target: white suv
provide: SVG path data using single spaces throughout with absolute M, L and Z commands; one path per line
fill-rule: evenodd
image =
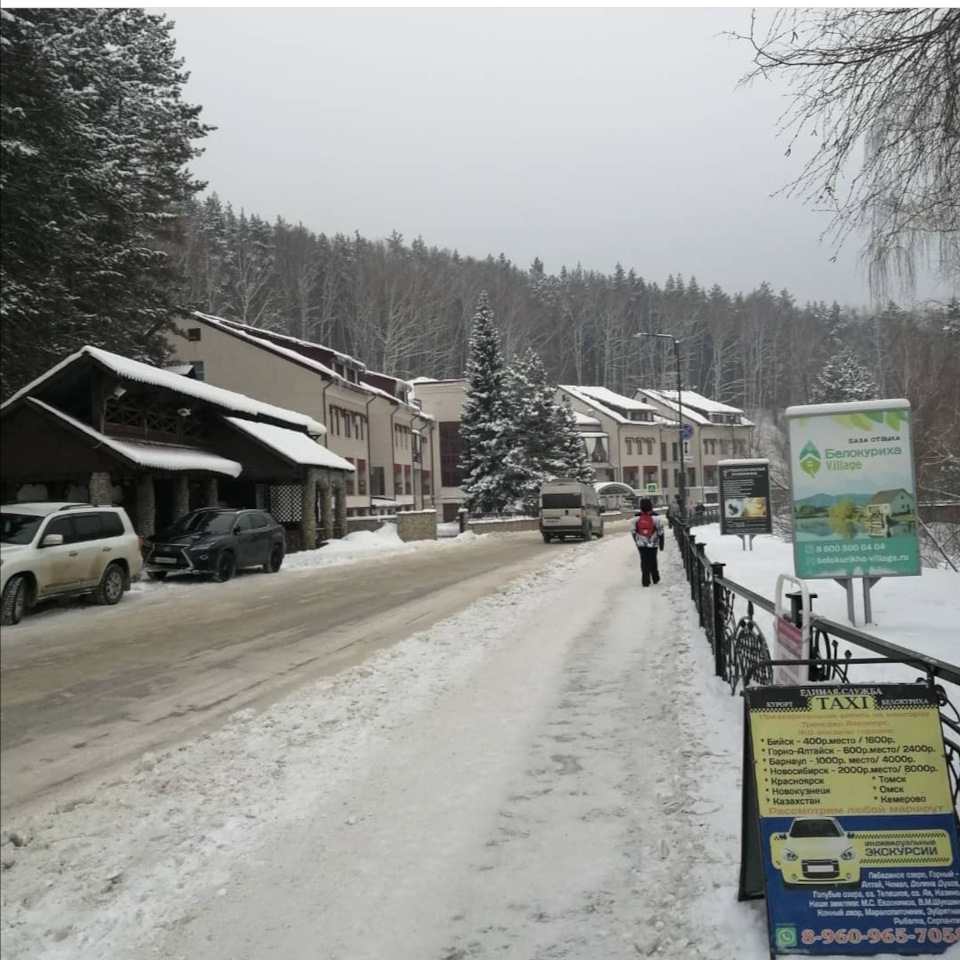
M 142 570 L 141 542 L 123 508 L 76 503 L 50 502 L 21 502 L 0 505 L 0 623 L 7 625 L 18 623 L 27 607 L 49 598 L 92 593 L 99 604 L 116 604 Z

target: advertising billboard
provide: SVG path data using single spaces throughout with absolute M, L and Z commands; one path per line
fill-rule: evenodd
M 787 407 L 795 572 L 801 578 L 841 578 L 916 575 L 920 573 L 910 407 L 906 399 Z
M 938 954 L 960 940 L 960 853 L 936 691 L 920 683 L 863 685 L 759 687 L 744 690 L 748 736 L 745 745 L 745 795 L 747 854 L 762 867 L 772 954 L 872 955 L 877 953 Z
M 769 461 L 764 459 L 743 459 L 739 460 L 722 460 L 718 462 L 721 535 L 749 535 L 771 533 Z

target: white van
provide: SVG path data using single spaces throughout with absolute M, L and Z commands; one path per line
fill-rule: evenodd
M 593 485 L 568 478 L 558 478 L 542 484 L 540 494 L 539 528 L 545 544 L 556 538 L 576 537 L 586 541 L 593 535 L 603 537 L 602 510 L 598 494 Z

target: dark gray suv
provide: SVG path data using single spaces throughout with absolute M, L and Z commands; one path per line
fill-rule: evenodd
M 276 573 L 281 567 L 285 553 L 285 537 L 283 528 L 269 513 L 255 509 L 235 509 L 207 508 L 195 511 L 182 518 L 169 528 L 143 541 L 144 567 L 150 579 L 161 580 L 173 573 L 206 574 L 218 581 L 230 580 L 238 568 L 261 567 L 265 572 Z

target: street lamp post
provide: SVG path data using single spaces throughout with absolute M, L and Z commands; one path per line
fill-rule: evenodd
M 679 490 L 681 520 L 685 520 L 687 515 L 686 496 L 686 472 L 685 467 L 682 404 L 681 371 L 680 367 L 679 340 L 672 335 L 663 333 L 653 333 L 639 332 L 636 337 L 661 338 L 671 340 L 673 344 L 675 357 L 677 388 L 679 456 L 680 467 Z

